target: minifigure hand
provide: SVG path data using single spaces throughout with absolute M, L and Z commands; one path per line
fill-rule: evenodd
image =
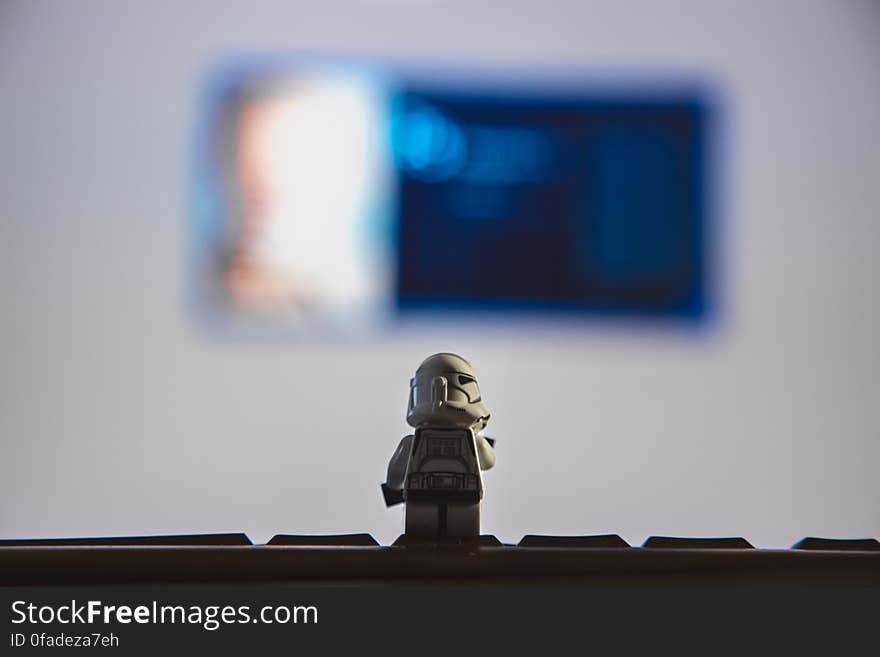
M 386 483 L 382 483 L 381 488 L 387 508 L 405 502 L 403 490 L 393 489 L 389 488 Z

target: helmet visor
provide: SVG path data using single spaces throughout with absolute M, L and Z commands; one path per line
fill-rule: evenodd
M 480 392 L 476 380 L 469 376 L 455 373 L 444 373 L 440 375 L 447 381 L 447 402 L 459 404 L 475 403 L 481 401 Z M 432 402 L 432 381 L 434 377 L 429 378 L 415 378 L 411 380 L 411 387 L 413 395 L 413 404 L 418 405 Z

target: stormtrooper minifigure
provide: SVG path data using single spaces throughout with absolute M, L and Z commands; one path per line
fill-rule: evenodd
M 389 463 L 386 481 L 382 488 L 387 506 L 405 502 L 405 536 L 433 540 L 448 538 L 474 538 L 480 535 L 480 502 L 483 493 L 481 471 L 489 469 L 495 464 L 494 441 L 478 434 L 489 421 L 489 413 L 483 403 L 471 365 L 464 359 L 452 353 L 438 353 L 424 360 L 411 380 L 406 422 L 416 430 L 401 440 Z

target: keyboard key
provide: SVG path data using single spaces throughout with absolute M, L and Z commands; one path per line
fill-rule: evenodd
M 627 548 L 632 547 L 617 534 L 607 534 L 605 535 L 567 536 L 533 535 L 525 535 L 518 544 L 519 547 L 553 547 L 576 548 Z
M 248 546 L 253 544 L 245 533 L 229 533 L 227 534 L 206 534 L 130 537 L 55 538 L 31 539 L 8 539 L 0 540 L 0 547 L 78 546 L 108 547 L 119 546 Z
M 681 549 L 755 549 L 746 539 L 739 537 L 701 538 L 679 537 L 651 536 L 642 544 L 642 548 Z
M 325 546 L 348 547 L 372 547 L 380 545 L 369 533 L 356 533 L 354 534 L 326 535 L 289 535 L 281 534 L 275 536 L 266 544 L 276 546 Z
M 834 539 L 814 537 L 807 537 L 794 544 L 793 549 L 800 550 L 832 550 L 855 551 L 880 551 L 880 541 L 872 538 L 860 539 Z

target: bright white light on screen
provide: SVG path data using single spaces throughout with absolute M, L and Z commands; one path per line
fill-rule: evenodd
M 350 75 L 329 75 L 325 72 L 314 76 L 304 75 L 264 98 L 249 101 L 242 109 L 239 126 L 237 166 L 243 201 L 242 237 L 243 260 L 251 270 L 265 272 L 262 278 L 252 276 L 246 280 L 260 282 L 239 288 L 238 298 L 246 304 L 274 307 L 289 305 L 313 312 L 347 310 L 388 294 L 388 283 L 381 269 L 382 258 L 370 240 L 374 236 L 388 172 L 384 99 L 370 81 Z

